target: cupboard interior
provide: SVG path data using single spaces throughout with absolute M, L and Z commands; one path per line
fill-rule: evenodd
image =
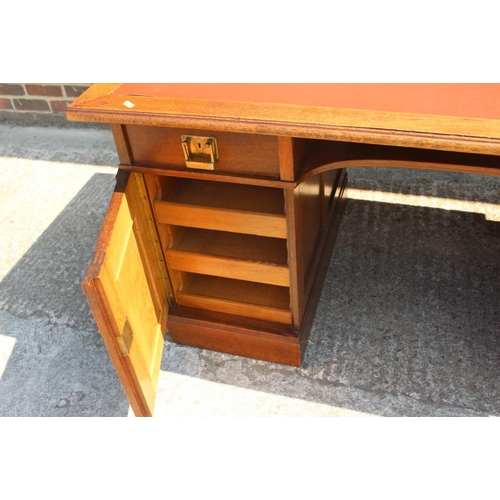
M 328 223 L 333 201 L 339 194 L 341 171 L 329 171 L 309 178 L 297 186 L 286 204 L 286 190 L 280 188 L 240 184 L 199 179 L 151 175 L 148 183 L 162 249 L 172 287 L 174 301 L 178 305 L 284 324 L 299 324 L 314 280 L 324 229 Z M 291 291 L 299 282 L 303 283 L 303 296 L 298 307 L 292 302 Z M 300 232 L 300 247 L 295 248 L 297 236 L 289 233 L 291 227 Z M 286 207 L 293 207 L 293 213 L 288 216 L 294 219 L 287 222 Z
M 243 185 L 182 178 L 158 177 L 156 196 L 152 199 L 163 251 L 177 304 L 268 321 L 291 324 L 292 320 L 290 305 L 290 280 L 284 195 L 282 189 L 268 187 Z

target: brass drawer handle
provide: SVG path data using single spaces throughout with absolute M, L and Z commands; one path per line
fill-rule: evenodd
M 214 170 L 216 160 L 218 160 L 218 151 L 216 139 L 213 137 L 207 137 L 182 135 L 181 137 L 184 154 L 185 157 L 186 167 L 207 170 Z

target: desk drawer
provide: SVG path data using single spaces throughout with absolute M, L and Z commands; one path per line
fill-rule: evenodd
M 143 166 L 168 167 L 174 169 L 187 169 L 184 155 L 181 136 L 193 136 L 214 137 L 217 142 L 219 158 L 216 162 L 214 172 L 227 173 L 249 176 L 261 176 L 278 179 L 280 174 L 279 169 L 278 142 L 277 138 L 273 136 L 252 135 L 189 129 L 173 129 L 158 127 L 127 125 L 125 131 L 133 164 Z

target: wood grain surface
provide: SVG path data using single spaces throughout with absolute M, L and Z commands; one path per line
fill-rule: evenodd
M 220 84 L 207 88 L 189 85 L 177 87 L 166 84 L 153 88 L 118 86 L 114 88 L 93 86 L 68 108 L 67 117 L 71 120 L 178 127 L 233 132 L 371 143 L 500 155 L 500 84 L 281 84 L 272 86 L 257 84 Z
M 167 321 L 168 307 L 167 294 L 160 272 L 160 264 L 155 257 L 154 242 L 146 222 L 147 214 L 140 199 L 140 174 L 122 174 L 114 193 L 98 239 L 93 260 L 87 271 L 82 284 L 93 313 L 125 391 L 136 416 L 150 416 L 153 412 Z

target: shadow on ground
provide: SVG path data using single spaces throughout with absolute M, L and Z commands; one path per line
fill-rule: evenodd
M 0 284 L 0 311 L 3 335 L 16 339 L 1 380 L 0 416 L 88 416 L 127 415 L 128 403 L 87 305 L 80 283 L 84 271 L 89 262 L 114 184 L 114 175 L 97 173 L 93 176 L 4 278 Z

